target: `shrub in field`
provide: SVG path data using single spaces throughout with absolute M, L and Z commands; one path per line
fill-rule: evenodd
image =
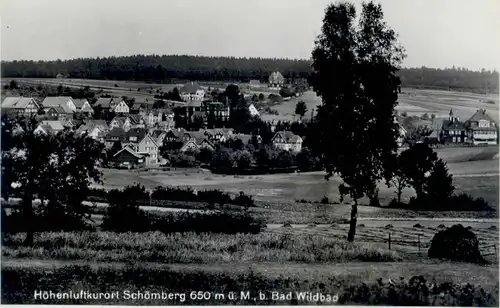
M 477 237 L 472 231 L 468 230 L 461 225 L 455 225 L 450 228 L 438 232 L 433 238 L 427 255 L 431 258 L 442 258 L 457 261 L 461 261 L 477 263 L 483 263 L 484 261 L 479 250 L 479 243 Z
M 259 233 L 263 226 L 262 222 L 245 213 L 244 214 L 225 211 L 226 212 L 208 213 L 192 213 L 188 212 L 177 215 L 166 215 L 159 218 L 155 218 L 152 225 L 152 230 L 156 230 L 164 233 L 187 232 L 205 233 L 203 232 L 232 234 L 241 233 Z
M 323 197 L 320 202 L 323 204 L 329 204 L 330 202 L 328 197 L 327 196 L 323 196 Z
M 231 202 L 231 198 L 228 194 L 217 189 L 212 189 L 214 190 L 208 190 L 198 191 L 197 196 L 198 196 L 198 200 L 207 202 L 211 204 L 218 204 L 222 206 Z
M 107 200 L 107 192 L 105 189 L 97 188 L 89 188 L 88 200 L 91 201 L 97 201 L 106 202 Z
M 118 232 L 140 232 L 149 231 L 151 227 L 150 222 L 144 211 L 139 209 L 139 200 L 143 200 L 146 196 L 149 196 L 145 190 L 144 186 L 134 185 L 136 186 L 127 186 L 123 191 L 117 190 L 113 190 L 109 191 L 107 199 L 109 204 L 106 213 L 103 218 L 103 222 L 101 226 L 103 230 L 108 230 Z
M 416 224 L 412 227 L 417 228 L 423 228 L 423 226 L 422 225 L 417 223 L 418 224 Z
M 255 206 L 254 200 L 252 196 L 250 196 L 246 195 L 243 191 L 240 191 L 238 195 L 234 198 L 232 203 L 242 206 L 246 208 Z
M 164 200 L 185 201 L 197 201 L 198 197 L 190 187 L 186 188 L 170 187 L 157 186 L 153 190 L 151 197 L 154 200 Z
M 202 290 L 212 293 L 225 293 L 234 292 L 239 295 L 241 290 L 250 291 L 250 299 L 245 299 L 238 296 L 233 300 L 226 296 L 223 300 L 212 296 L 202 303 L 211 305 L 232 304 L 242 304 L 253 305 L 257 303 L 270 305 L 285 304 L 294 304 L 311 305 L 317 303 L 313 300 L 304 300 L 296 297 L 295 290 L 308 291 L 334 295 L 338 294 L 338 301 L 325 304 L 404 306 L 467 306 L 498 307 L 498 284 L 487 289 L 469 284 L 460 285 L 452 282 L 431 283 L 420 276 L 394 282 L 381 278 L 376 281 L 361 282 L 332 278 L 321 281 L 291 277 L 270 277 L 250 270 L 240 274 L 205 271 L 178 271 L 167 268 L 148 268 L 137 266 L 130 266 L 123 268 L 92 268 L 88 266 L 67 266 L 57 269 L 2 267 L 2 302 L 6 304 L 69 304 L 70 300 L 40 300 L 33 297 L 34 292 L 40 289 L 40 284 L 48 286 L 54 292 L 67 292 L 68 288 L 84 288 L 91 292 L 102 292 L 103 285 L 108 290 L 125 290 L 158 293 L 167 290 L 171 292 L 187 293 L 185 299 L 169 302 L 173 304 L 192 305 L 200 304 L 200 301 L 193 300 L 187 290 Z M 161 305 L 166 303 L 163 299 L 149 299 L 127 300 L 120 297 L 105 302 L 109 304 L 144 305 Z M 287 301 L 273 301 L 268 290 L 278 290 L 292 293 L 292 299 Z M 90 300 L 71 302 L 73 304 L 102 304 L 102 300 Z M 258 298 L 259 291 L 267 294 L 265 300 L 255 302 L 252 298 Z
M 51 211 L 39 212 L 35 212 L 32 218 L 31 225 L 33 232 L 56 231 L 70 231 L 91 230 L 94 228 L 86 223 L 87 222 L 79 217 L 72 216 L 60 211 L 52 210 Z M 2 213 L 1 230 L 5 233 L 18 233 L 27 231 L 25 219 L 21 211 L 16 210 L 7 215 Z

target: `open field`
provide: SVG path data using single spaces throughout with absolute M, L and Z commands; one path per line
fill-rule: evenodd
M 160 185 L 183 186 L 190 186 L 196 189 L 220 189 L 233 193 L 241 191 L 254 196 L 256 200 L 283 202 L 290 202 L 300 199 L 311 201 L 319 201 L 324 195 L 334 202 L 339 200 L 338 184 L 342 181 L 337 177 L 333 177 L 328 181 L 324 180 L 324 172 L 318 172 L 248 176 L 229 176 L 212 174 L 209 170 L 198 169 L 171 171 L 166 172 L 154 171 L 140 171 L 114 170 L 104 169 L 103 174 L 104 188 L 120 188 L 134 183 L 138 183 L 150 188 Z M 468 193 L 475 197 L 482 197 L 494 207 L 498 207 L 498 179 L 499 169 L 498 158 L 494 158 L 498 153 L 498 148 L 492 147 L 485 148 L 451 148 L 437 149 L 438 156 L 449 162 L 449 170 L 454 176 L 454 183 L 459 193 Z M 395 195 L 393 188 L 387 188 L 384 182 L 379 184 L 381 204 L 387 204 Z M 413 194 L 412 189 L 405 189 L 403 193 L 403 199 L 407 201 Z M 361 203 L 367 203 L 363 199 Z
M 461 92 L 433 90 L 409 89 L 403 89 L 403 93 L 399 95 L 399 105 L 395 108 L 401 112 L 407 112 L 408 115 L 415 115 L 420 116 L 425 113 L 429 115 L 434 114 L 438 117 L 447 117 L 451 108 L 453 109 L 454 115 L 463 120 L 470 118 L 479 108 L 486 109 L 488 114 L 494 119 L 499 119 L 499 99 L 498 95 L 484 95 Z M 306 102 L 308 111 L 305 117 L 309 117 L 311 110 L 316 110 L 316 107 L 321 104 L 321 98 L 316 95 L 313 91 L 308 91 L 301 97 L 286 101 L 278 105 L 272 107 L 279 112 L 278 116 L 264 114 L 262 117 L 267 120 L 275 119 L 278 120 L 293 120 L 296 103 L 300 100 Z M 495 102 L 494 104 L 483 103 L 488 100 Z

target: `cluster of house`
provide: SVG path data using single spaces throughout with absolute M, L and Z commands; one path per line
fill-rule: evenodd
M 121 98 L 100 98 L 91 106 L 87 100 L 80 100 L 61 96 L 57 97 L 47 97 L 39 104 L 34 98 L 16 97 L 6 97 L 1 105 L 2 113 L 6 112 L 15 115 L 38 115 L 39 125 L 35 129 L 35 133 L 56 134 L 65 129 L 73 130 L 77 135 L 85 134 L 104 144 L 107 149 L 111 149 L 118 140 L 123 147 L 113 155 L 113 159 L 121 166 L 128 166 L 141 165 L 152 166 L 163 163 L 159 153 L 160 147 L 166 143 L 174 143 L 181 144 L 180 148 L 181 152 L 195 151 L 204 148 L 215 149 L 217 144 L 236 139 L 240 139 L 246 145 L 253 136 L 234 133 L 232 129 L 204 129 L 197 131 L 187 131 L 183 129 L 176 129 L 172 109 L 163 109 L 147 110 L 147 106 L 139 104 L 134 105 L 130 108 Z M 181 90 L 182 95 L 190 95 L 187 103 L 179 103 L 186 114 L 193 115 L 199 114 L 205 118 L 211 112 L 227 120 L 229 116 L 229 108 L 221 103 L 213 102 L 205 103 L 201 97 L 204 93 L 194 83 Z M 277 132 L 272 141 L 273 145 L 281 149 L 299 152 L 302 147 L 302 138 L 290 132 Z M 91 119 L 95 108 L 112 111 L 115 115 L 110 122 L 100 119 Z M 262 142 L 260 136 L 256 136 L 258 142 Z M 39 115 L 40 110 L 44 110 L 43 115 Z
M 440 127 L 438 135 L 441 142 L 447 144 L 461 144 L 484 145 L 494 145 L 498 144 L 498 127 L 494 120 L 488 115 L 485 109 L 479 109 L 469 119 L 464 122 L 460 121 L 458 117 L 454 117 L 453 110 L 450 110 L 448 119 L 443 121 Z

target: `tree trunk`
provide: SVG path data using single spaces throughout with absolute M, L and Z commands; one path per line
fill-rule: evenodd
M 397 199 L 399 205 L 401 203 L 402 187 L 400 186 L 398 186 L 397 193 Z
M 347 239 L 349 242 L 353 242 L 355 237 L 357 221 L 357 199 L 354 199 L 354 203 L 352 206 L 351 211 L 350 226 Z
M 33 199 L 33 195 L 31 189 L 32 185 L 28 185 L 24 194 L 23 203 L 23 212 L 24 222 L 26 226 L 26 237 L 23 244 L 25 246 L 31 246 L 33 243 L 34 232 L 33 229 L 33 204 L 32 206 Z

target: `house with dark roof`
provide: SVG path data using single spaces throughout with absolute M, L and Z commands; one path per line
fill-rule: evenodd
M 129 119 L 131 126 L 131 128 L 144 128 L 146 127 L 145 122 L 144 115 L 138 114 L 130 114 L 126 117 Z
M 37 114 L 38 111 L 41 107 L 35 99 L 31 97 L 6 97 L 2 102 L 0 106 L 2 110 L 2 114 L 4 111 L 8 111 L 12 114 L 19 115 L 26 115 L 28 116 Z
M 193 81 L 186 84 L 179 90 L 181 98 L 186 101 L 196 100 L 197 101 L 202 101 L 205 95 L 205 92 L 200 85 L 196 82 L 193 82 Z
M 271 141 L 274 147 L 285 150 L 295 152 L 300 152 L 302 149 L 302 143 L 303 141 L 301 137 L 297 135 L 290 131 L 277 131 L 271 140 Z
M 96 102 L 94 105 L 95 106 L 99 106 L 104 110 L 109 110 L 111 107 L 113 99 L 112 98 L 108 98 L 100 97 Z
M 472 117 L 465 122 L 465 126 L 467 130 L 467 136 L 472 144 L 475 145 L 485 144 L 486 145 L 494 145 L 498 144 L 498 127 L 493 119 L 487 114 L 485 109 L 478 109 Z
M 446 144 L 459 144 L 468 143 L 469 141 L 467 134 L 467 130 L 465 124 L 459 120 L 459 118 L 454 116 L 453 112 L 451 109 L 450 111 L 448 119 L 443 121 L 440 133 L 439 139 L 441 143 Z
M 110 131 L 106 133 L 105 138 L 104 136 L 105 145 L 107 148 L 111 148 L 115 142 L 119 141 L 121 143 L 126 142 L 126 131 L 122 129 L 124 128 L 119 127 L 115 127 L 110 130 Z
M 112 161 L 120 168 L 127 168 L 131 169 L 141 167 L 143 167 L 145 163 L 145 159 L 143 155 L 137 153 L 129 147 L 125 146 L 119 151 L 113 155 Z
M 143 140 L 146 135 L 148 134 L 148 130 L 144 128 L 131 128 L 130 130 L 126 132 L 126 140 L 125 142 L 129 143 L 133 143 L 137 144 L 142 140 Z

